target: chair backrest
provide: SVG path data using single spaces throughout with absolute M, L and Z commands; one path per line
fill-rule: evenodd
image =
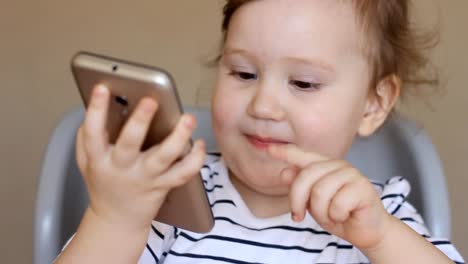
M 372 180 L 382 182 L 395 175 L 403 176 L 411 182 L 413 189 L 409 198 L 411 203 L 419 210 L 433 235 L 440 237 L 450 238 L 450 207 L 445 180 L 440 161 L 435 150 L 426 133 L 410 121 L 400 116 L 392 118 L 375 134 L 368 138 L 357 138 L 346 158 Z M 43 159 L 43 164 L 39 180 L 35 210 L 34 231 L 34 264 L 40 264 L 51 263 L 65 243 L 76 230 L 86 207 L 88 203 L 87 192 L 75 160 L 75 142 L 76 132 L 84 117 L 84 109 L 80 107 L 67 113 L 55 129 L 51 137 Z M 194 138 L 203 138 L 207 142 L 207 151 L 216 151 L 216 145 L 211 126 L 211 116 L 207 109 L 186 107 L 184 111 L 193 113 L 198 118 L 198 127 L 194 134 Z

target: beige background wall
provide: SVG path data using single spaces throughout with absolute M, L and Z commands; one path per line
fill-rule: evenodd
M 32 259 L 32 224 L 36 185 L 42 154 L 49 136 L 55 124 L 65 111 L 81 103 L 69 70 L 69 60 L 73 53 L 83 49 L 122 57 L 167 68 L 175 77 L 180 88 L 182 100 L 190 105 L 195 102 L 196 89 L 209 92 L 209 71 L 201 66 L 203 59 L 214 54 L 220 36 L 219 31 L 221 0 L 211 1 L 174 0 L 130 1 L 115 0 L 111 1 L 63 1 L 53 0 L 31 1 L 21 0 L 11 1 L 1 0 L 0 17 L 0 119 L 1 123 L 0 152 L 1 163 L 0 192 L 1 221 L 0 226 L 0 254 L 2 263 L 30 263 Z M 451 193 L 454 223 L 454 241 L 464 255 L 468 257 L 468 230 L 465 225 L 468 221 L 468 193 L 465 189 L 468 185 L 468 121 L 467 117 L 468 107 L 468 55 L 467 16 L 468 2 L 464 0 L 439 1 L 443 26 L 442 42 L 434 54 L 437 65 L 443 68 L 448 84 L 448 93 L 443 97 L 434 98 L 435 111 L 431 110 L 418 103 L 410 104 L 406 111 L 423 123 L 435 142 L 445 166 Z M 421 21 L 433 21 L 434 5 L 429 1 L 419 0 L 417 4 Z

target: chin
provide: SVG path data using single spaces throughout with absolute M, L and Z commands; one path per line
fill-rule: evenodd
M 242 182 L 246 186 L 255 191 L 267 195 L 284 195 L 288 194 L 288 186 L 282 182 L 280 178 L 280 173 L 283 167 L 277 166 L 265 166 L 264 163 L 258 164 L 253 164 L 250 162 L 247 164 L 240 164 L 231 166 L 227 164 L 232 177 L 236 177 L 237 180 Z
M 276 160 L 270 157 L 265 151 L 254 148 L 241 136 L 241 140 L 224 141 L 218 141 L 218 146 L 226 165 L 228 168 L 232 176 L 236 178 L 249 188 L 261 193 L 276 195 L 282 194 L 288 191 L 288 186 L 282 183 L 280 177 L 280 173 L 287 165 L 285 162 Z M 234 136 L 230 138 L 238 138 Z

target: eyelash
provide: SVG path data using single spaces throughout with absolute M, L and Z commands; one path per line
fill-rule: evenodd
M 239 71 L 232 71 L 228 74 L 235 77 L 239 79 L 239 80 L 246 81 L 255 80 L 257 79 L 257 75 L 252 73 Z
M 290 79 L 289 84 L 294 86 L 298 88 L 300 90 L 317 90 L 321 88 L 321 84 L 319 83 L 308 82 L 304 81 L 295 80 L 291 80 Z M 239 71 L 231 71 L 228 75 L 233 76 L 242 81 L 250 81 L 255 80 L 258 78 L 257 74 L 247 72 Z
M 321 88 L 321 84 L 319 83 L 308 82 L 304 81 L 295 80 L 291 80 L 290 79 L 289 84 L 294 86 L 301 90 L 317 90 Z M 304 87 L 305 86 L 307 87 Z

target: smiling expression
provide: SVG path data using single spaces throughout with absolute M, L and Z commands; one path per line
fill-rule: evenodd
M 264 150 L 271 144 L 294 144 L 303 149 L 317 152 L 335 158 L 343 158 L 355 137 L 365 110 L 371 76 L 369 64 L 362 45 L 363 34 L 356 22 L 354 10 L 350 4 L 340 1 L 302 0 L 291 1 L 280 0 L 276 1 L 254 1 L 240 8 L 233 16 L 229 27 L 219 63 L 214 94 L 212 101 L 212 114 L 213 126 L 218 146 L 228 167 L 236 178 L 257 192 L 273 195 L 283 195 L 287 193 L 287 187 L 282 184 L 279 178 L 279 172 L 287 165 L 270 158 Z

